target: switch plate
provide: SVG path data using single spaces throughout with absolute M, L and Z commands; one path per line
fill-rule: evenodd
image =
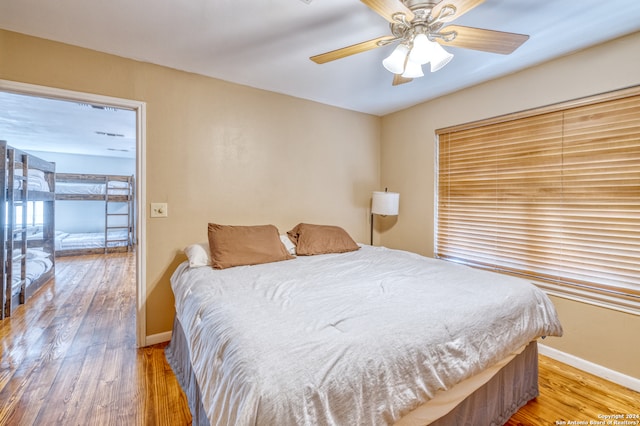
M 150 215 L 152 218 L 167 217 L 168 215 L 168 207 L 167 203 L 151 203 L 151 211 Z

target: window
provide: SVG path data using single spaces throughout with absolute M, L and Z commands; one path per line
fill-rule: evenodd
M 436 257 L 531 278 L 536 281 L 638 302 L 640 298 L 640 87 L 618 92 L 446 129 L 438 130 L 438 185 Z
M 27 219 L 26 226 L 34 227 L 39 225 L 42 226 L 44 222 L 44 201 L 29 201 L 27 204 L 27 212 L 26 217 Z M 23 215 L 22 210 L 22 206 L 18 205 L 15 208 L 15 218 L 16 224 L 20 226 L 23 225 L 22 222 Z

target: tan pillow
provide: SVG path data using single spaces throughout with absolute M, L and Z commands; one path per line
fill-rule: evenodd
M 208 223 L 208 235 L 212 266 L 218 270 L 235 266 L 259 264 L 286 260 L 295 258 L 290 255 L 281 241 L 278 230 L 274 225 L 245 226 L 233 226 Z
M 356 243 L 348 234 L 345 230 L 337 226 L 319 225 L 300 223 L 286 234 L 296 246 L 296 255 L 312 255 L 334 253 L 340 253 L 358 250 L 359 246 Z

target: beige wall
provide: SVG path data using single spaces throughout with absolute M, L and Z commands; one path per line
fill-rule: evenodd
M 440 128 L 591 95 L 640 84 L 640 55 L 635 54 L 640 50 L 640 32 L 594 48 L 588 49 L 530 69 L 495 80 L 383 117 L 381 163 L 381 184 L 401 193 L 400 200 L 400 214 L 395 225 L 381 235 L 382 243 L 386 246 L 414 251 L 433 257 L 434 235 L 434 194 L 435 130 Z M 640 341 L 636 338 L 640 333 L 640 316 L 625 314 L 564 299 L 553 298 L 566 329 L 565 337 L 546 339 L 545 344 L 576 356 L 640 379 Z
M 230 224 L 253 224 L 272 223 L 285 232 L 300 221 L 341 225 L 358 241 L 366 242 L 369 238 L 367 215 L 371 191 L 378 188 L 381 118 L 353 112 L 188 73 L 0 30 L 0 79 L 8 80 L 147 102 L 146 169 L 146 202 L 168 202 L 169 218 L 146 220 L 147 240 L 145 245 L 147 288 L 146 306 L 147 336 L 171 330 L 174 311 L 169 276 L 184 257 L 181 250 L 189 243 L 206 241 L 206 226 L 209 221 Z

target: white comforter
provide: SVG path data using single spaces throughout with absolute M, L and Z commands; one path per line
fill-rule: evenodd
M 177 315 L 190 345 L 191 358 L 209 421 L 217 425 L 368 425 L 391 424 L 417 406 L 429 400 L 439 390 L 444 390 L 492 365 L 531 340 L 543 335 L 560 335 L 562 331 L 552 304 L 542 291 L 523 280 L 473 269 L 400 251 L 365 246 L 356 252 L 308 257 L 262 265 L 216 270 L 209 267 L 191 268 L 185 263 L 179 266 L 171 279 L 176 302 Z

